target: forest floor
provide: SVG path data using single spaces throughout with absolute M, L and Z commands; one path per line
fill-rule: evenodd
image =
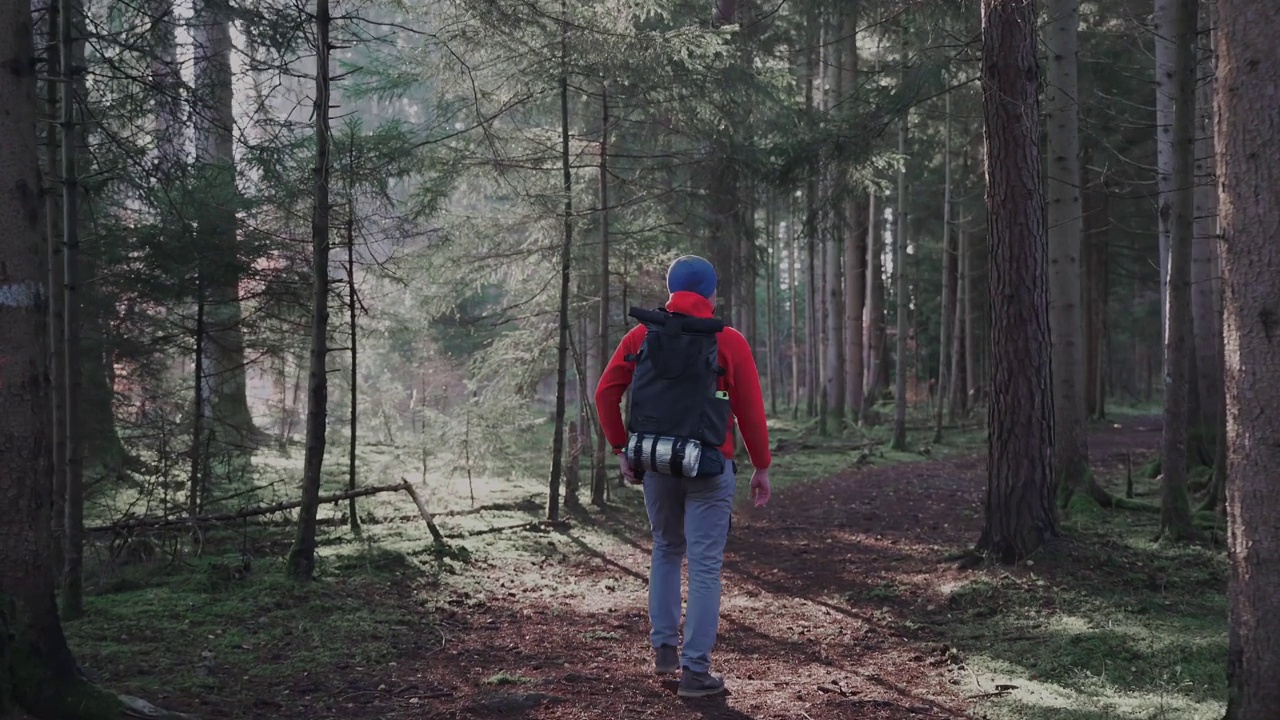
M 217 564 L 151 576 L 141 587 L 125 583 L 91 598 L 87 619 L 71 624 L 72 642 L 91 676 L 111 686 L 205 718 L 440 718 L 805 720 L 971 718 L 1196 720 L 1221 716 L 1225 684 L 1225 564 L 1215 543 L 1180 546 L 1156 545 L 1157 514 L 1076 506 L 1065 520 L 1068 540 L 1020 569 L 960 570 L 950 556 L 971 546 L 981 527 L 985 463 L 973 434 L 915 453 L 915 463 L 828 443 L 781 439 L 777 473 L 826 478 L 780 483 L 765 510 L 739 503 L 726 556 L 721 632 L 713 663 L 729 684 L 728 696 L 693 701 L 677 698 L 674 681 L 652 676 L 645 607 L 649 535 L 636 491 L 618 490 L 611 509 L 575 512 L 568 527 L 524 529 L 473 535 L 447 557 L 431 552 L 410 522 L 369 526 L 360 541 L 336 530 L 327 539 L 322 581 L 300 588 L 287 583 L 271 562 L 259 562 L 247 579 L 226 576 Z M 1152 458 L 1161 434 L 1154 419 L 1137 417 L 1093 429 L 1090 449 L 1096 473 L 1113 492 L 1124 493 L 1126 468 L 1132 467 L 1138 500 L 1156 492 L 1140 465 Z M 506 509 L 512 518 L 537 516 L 539 506 L 529 501 Z

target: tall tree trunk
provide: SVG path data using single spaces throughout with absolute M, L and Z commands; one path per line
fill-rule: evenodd
M 1004 563 L 1017 563 L 1059 535 L 1053 471 L 1053 410 L 1048 285 L 1045 266 L 1047 243 L 1038 141 L 1039 113 L 1034 3 L 1030 0 L 982 0 L 982 77 L 986 154 L 986 198 L 989 239 L 988 287 L 991 306 L 991 350 L 988 482 L 985 523 L 977 548 Z
M 1280 591 L 1280 542 L 1276 519 L 1280 517 L 1280 443 L 1280 316 L 1276 307 L 1280 292 L 1280 250 L 1275 233 L 1280 224 L 1280 150 L 1276 109 L 1280 104 L 1280 57 L 1275 50 L 1275 38 L 1280 26 L 1280 5 L 1268 0 L 1218 0 L 1216 43 L 1217 66 L 1215 144 L 1219 183 L 1222 267 L 1224 280 L 1227 422 L 1227 491 L 1230 631 L 1227 668 L 1228 683 L 1227 720 L 1270 720 L 1280 704 L 1280 614 L 1274 610 Z
M 46 243 L 47 247 L 49 339 L 50 361 L 48 368 L 51 394 L 52 497 L 53 562 L 60 571 L 65 565 L 66 480 L 65 461 L 67 452 L 65 431 L 66 405 L 64 376 L 66 359 L 63 331 L 65 321 L 63 301 L 64 273 L 61 197 L 60 128 L 54 121 L 60 117 L 59 93 L 62 85 L 56 79 L 61 76 L 60 45 L 60 0 L 44 0 L 45 84 L 45 206 L 47 225 Z
M 1217 185 L 1213 167 L 1213 120 L 1214 64 L 1211 52 L 1214 3 L 1206 2 L 1201 7 L 1208 42 L 1201 46 L 1200 69 L 1196 97 L 1197 106 L 1195 152 L 1194 232 L 1191 268 L 1192 308 L 1196 377 L 1200 414 L 1191 421 L 1199 431 L 1195 434 L 1208 440 L 1216 435 L 1224 410 L 1221 317 L 1220 313 L 1221 287 L 1218 277 Z M 1207 452 L 1213 452 L 1212 448 L 1203 448 Z
M 1157 180 L 1159 197 L 1158 230 L 1158 267 L 1160 279 L 1160 308 L 1162 333 L 1167 327 L 1167 319 L 1170 242 L 1172 212 L 1168 203 L 1173 189 L 1174 143 L 1174 108 L 1177 89 L 1175 80 L 1176 28 L 1170 25 L 1174 5 L 1182 0 L 1155 0 L 1153 20 L 1155 56 Z
M 977 372 L 977 336 L 975 328 L 974 287 L 973 277 L 974 273 L 972 234 L 966 231 L 959 238 L 962 266 L 964 302 L 962 310 L 964 315 L 964 337 L 965 387 L 966 391 L 964 407 L 967 416 L 978 401 L 979 382 Z
M 839 211 L 837 200 L 845 194 L 847 183 L 842 180 L 833 156 L 824 176 L 827 187 L 827 201 L 824 208 L 827 252 L 825 271 L 826 325 L 826 410 L 836 431 L 841 430 L 844 420 L 846 385 L 845 379 L 844 334 L 846 326 L 842 267 L 847 223 Z M 843 67 L 846 61 L 844 48 L 849 44 L 838 37 L 848 28 L 845 17 L 849 12 L 838 8 L 828 25 L 837 31 L 829 46 L 830 61 L 826 64 L 828 76 L 826 98 L 826 112 L 833 112 L 844 96 L 845 73 Z
M 205 317 L 206 301 L 205 274 L 198 270 L 196 280 L 194 342 L 195 340 L 192 427 L 192 440 L 189 454 L 190 464 L 187 504 L 188 514 L 194 517 L 200 513 L 207 488 L 208 463 L 207 450 L 208 399 L 207 376 L 204 347 L 207 337 Z
M 242 452 L 256 443 L 256 434 L 248 407 L 243 333 L 239 293 L 240 273 L 238 267 L 236 168 L 234 154 L 234 129 L 231 22 L 227 0 L 197 0 L 193 9 L 192 41 L 194 60 L 194 121 L 196 160 L 201 174 L 205 196 L 200 208 L 197 241 L 209 262 L 206 283 L 208 336 L 203 344 L 207 355 L 205 362 L 211 396 L 205 399 L 213 421 L 208 429 L 221 451 Z
M 89 685 L 80 674 L 61 627 L 55 597 L 56 571 L 52 563 L 50 501 L 51 486 L 50 399 L 46 380 L 49 321 L 45 311 L 45 268 L 37 143 L 36 64 L 34 59 L 30 4 L 21 0 L 4 0 L 0 2 L 0 114 L 0 174 L 7 190 L 0 193 L 0 222 L 7 231 L 0 234 L 0 256 L 5 258 L 4 274 L 0 276 L 0 347 L 6 351 L 0 366 L 0 388 L 6 400 L 0 416 L 0 540 L 0 678 L 0 715 L 10 716 L 17 707 L 37 718 L 75 720 L 120 716 L 124 705 L 114 696 Z
M 816 411 L 818 422 L 817 433 L 823 437 L 829 433 L 829 400 L 828 383 L 830 367 L 828 356 L 831 336 L 827 320 L 830 309 L 828 290 L 828 257 L 830 253 L 829 230 L 826 226 L 826 206 L 829 200 L 828 183 L 822 177 L 819 181 L 821 197 L 815 229 L 815 251 L 816 265 L 814 277 L 815 284 L 814 293 L 815 301 L 814 338 L 818 342 L 815 354 L 816 370 Z
M 942 242 L 942 287 L 939 344 L 939 365 L 934 424 L 933 443 L 942 442 L 942 426 L 950 375 L 948 354 L 955 310 L 954 267 L 955 253 L 951 223 L 951 96 L 949 91 L 945 96 L 944 139 L 944 182 Z
M 865 336 L 866 356 L 866 380 L 862 414 L 859 419 L 864 423 L 867 419 L 867 414 L 878 400 L 886 377 L 884 368 L 885 350 L 885 289 L 882 259 L 884 251 L 882 228 L 883 224 L 882 211 L 878 201 L 879 195 L 873 191 L 868 198 L 867 249 L 867 288 Z
M 816 267 L 818 260 L 817 248 L 814 230 L 815 201 L 812 199 L 816 193 L 816 183 L 811 181 L 806 197 L 808 205 L 804 227 L 806 248 L 806 311 L 805 334 L 806 370 L 806 415 L 811 418 L 818 414 L 819 338 L 819 327 L 820 309 Z
M 80 412 L 82 380 L 80 337 L 80 314 L 81 292 L 79 276 L 80 264 L 79 220 L 80 188 L 77 162 L 79 153 L 81 124 L 77 113 L 83 101 L 75 96 L 81 84 L 78 76 L 84 66 L 82 5 L 77 0 L 62 0 L 60 11 L 60 57 L 62 72 L 61 119 L 62 210 L 64 279 L 63 292 L 64 324 L 63 332 L 65 399 L 64 435 L 66 483 L 62 612 L 69 619 L 79 618 L 83 611 L 82 567 L 83 563 L 83 455 L 84 441 Z
M 572 182 L 569 121 L 568 42 L 569 25 L 566 17 L 561 22 L 561 68 L 560 87 L 562 190 L 564 195 L 563 218 L 563 238 L 561 250 L 559 317 L 559 332 L 557 350 L 557 379 L 552 454 L 548 488 L 547 519 L 554 522 L 560 519 L 560 489 L 565 441 L 567 361 L 570 326 L 569 309 L 572 239 Z M 562 13 L 566 10 L 562 2 Z
M 772 193 L 766 195 L 766 238 L 767 246 L 765 275 L 766 291 L 766 305 L 765 324 L 767 340 L 767 362 L 769 405 L 769 414 L 776 417 L 778 410 L 778 394 L 781 358 L 777 336 L 776 320 L 778 285 L 777 278 L 779 265 L 776 208 L 776 200 Z
M 793 197 L 788 193 L 787 206 L 787 241 L 789 252 L 788 273 L 790 336 L 791 389 L 790 398 L 792 419 L 798 419 L 801 393 L 800 376 L 800 365 L 802 357 L 800 350 L 798 329 L 800 318 L 798 308 L 799 296 L 797 285 L 800 279 L 798 269 L 800 261 L 799 237 L 795 230 L 795 211 Z
M 855 196 L 844 203 L 845 215 L 849 230 L 845 243 L 844 254 L 844 274 L 846 283 L 844 297 L 845 347 L 844 351 L 845 369 L 845 393 L 847 417 L 850 422 L 858 421 L 862 416 L 865 397 L 864 323 L 866 269 L 865 265 L 866 245 L 865 198 Z
M 1162 534 L 1176 540 L 1194 535 L 1187 486 L 1188 432 L 1188 402 L 1191 364 L 1190 267 L 1192 237 L 1194 226 L 1194 176 L 1193 171 L 1195 96 L 1195 44 L 1198 0 L 1161 0 L 1157 4 L 1157 26 L 1170 34 L 1158 42 L 1173 42 L 1172 75 L 1166 86 L 1173 99 L 1171 175 L 1161 189 L 1160 217 L 1169 230 L 1169 254 L 1164 337 L 1164 412 L 1162 454 Z
M 1078 51 L 1079 0 L 1050 0 L 1048 4 L 1046 96 L 1047 155 L 1049 159 L 1046 188 L 1047 198 L 1048 251 L 1054 418 L 1055 481 L 1066 491 L 1065 498 L 1083 489 L 1104 505 L 1110 505 L 1109 495 L 1092 479 L 1089 468 L 1085 395 L 1082 290 L 1080 266 L 1083 227 L 1080 183 L 1077 63 Z
M 737 285 L 736 303 L 741 317 L 740 325 L 753 353 L 759 345 L 757 321 L 758 317 L 758 298 L 756 292 L 756 284 L 758 273 L 755 218 L 757 207 L 756 192 L 753 183 L 745 183 L 737 189 L 739 198 L 738 229 L 735 235 L 738 239 L 735 274 Z
M 860 193 L 850 193 L 842 204 L 846 231 L 844 241 L 844 344 L 843 353 L 845 406 L 849 421 L 856 421 L 861 415 L 865 393 L 863 344 L 866 268 L 865 270 L 866 245 L 865 200 Z M 842 13 L 844 47 L 842 65 L 842 87 L 847 98 L 857 93 L 858 79 L 857 27 L 859 20 L 859 6 L 856 2 L 847 4 Z
M 15 676 L 16 661 L 0 665 L 0 699 L 7 716 L 13 705 L 46 713 L 61 704 L 63 687 L 77 682 L 77 669 L 62 633 L 55 601 L 55 570 L 50 564 L 51 549 L 49 540 L 50 400 L 44 378 L 47 317 L 42 288 L 47 279 L 42 267 L 42 236 L 37 147 L 36 78 L 29 2 L 10 0 L 0 3 L 0 108 L 0 174 L 7 190 L 0 192 L 0 219 L 7 231 L 0 235 L 0 256 L 5 258 L 5 272 L 0 278 L 0 347 L 5 348 L 4 362 L 0 362 L 0 388 L 5 394 L 5 409 L 0 414 L 0 463 L 6 480 L 0 482 L 0 578 L 0 624 L 4 624 L 4 643 L 12 660 L 24 655 L 35 667 L 22 667 L 23 676 Z M 62 38 L 67 34 L 59 17 Z
M 962 254 L 966 244 L 966 233 L 962 223 L 957 223 L 958 227 L 953 228 L 950 278 L 952 285 L 952 322 L 950 378 L 948 417 L 949 422 L 955 423 L 964 407 L 967 391 L 963 374 L 964 338 L 967 331 L 963 308 L 965 300 L 963 293 L 963 275 L 965 263 Z
M 297 580 L 309 580 L 314 576 L 317 533 L 317 520 L 326 438 L 328 399 L 327 362 L 329 321 L 328 292 L 329 288 L 331 136 L 330 131 L 331 90 L 330 71 L 330 0 L 316 0 L 316 60 L 314 105 L 317 155 L 314 170 L 314 199 L 311 223 L 312 239 L 312 314 L 305 446 L 302 485 L 302 504 L 299 510 L 296 536 L 287 561 L 287 573 Z
M 349 374 L 350 396 L 348 451 L 348 490 L 355 490 L 357 486 L 358 412 L 358 371 L 359 365 L 358 344 L 357 308 L 359 301 L 354 273 L 356 204 L 351 184 L 355 169 L 354 165 L 355 137 L 353 133 L 349 150 L 349 164 L 345 226 L 346 242 L 346 257 L 348 288 L 348 314 L 350 353 L 350 363 Z M 349 526 L 353 534 L 360 535 L 361 529 L 356 499 L 352 497 L 348 501 Z
M 1086 342 L 1086 412 L 1091 418 L 1105 417 L 1106 368 L 1104 362 L 1106 331 L 1106 311 L 1108 300 L 1108 280 L 1109 266 L 1107 261 L 1109 216 L 1109 197 L 1100 178 L 1094 179 L 1082 179 L 1083 197 L 1083 221 L 1085 270 L 1084 275 Z
M 610 325 L 609 232 L 609 217 L 608 144 L 610 124 L 607 85 L 602 85 L 601 94 L 602 126 L 601 132 L 599 186 L 600 222 L 600 301 L 599 306 L 597 367 L 598 375 L 602 376 L 611 354 L 609 329 Z M 595 471 L 592 482 L 591 501 L 593 505 L 604 506 L 606 499 L 607 476 L 606 461 L 606 440 L 600 423 L 595 423 L 597 429 Z
M 896 311 L 897 315 L 895 347 L 895 413 L 891 449 L 906 450 L 906 443 L 907 337 L 907 324 L 908 302 L 906 277 L 908 213 L 907 209 L 906 152 L 910 110 L 905 108 L 899 125 L 898 144 L 899 155 L 904 159 L 898 170 L 897 187 L 897 204 L 894 215 L 894 233 L 895 255 L 894 267 Z M 902 82 L 905 86 L 907 55 L 907 37 L 904 27 L 901 42 Z
M 817 266 L 819 255 L 817 251 L 818 217 L 820 210 L 818 168 L 809 171 L 804 195 L 806 206 L 802 227 L 806 241 L 806 297 L 805 342 L 806 364 L 805 380 L 806 388 L 806 415 L 811 418 L 818 414 L 819 375 L 821 351 L 820 342 L 821 316 Z M 821 23 L 822 17 L 821 6 L 814 4 L 807 10 L 805 84 L 804 89 L 805 105 L 810 117 L 818 117 L 821 99 L 817 88 L 821 77 L 822 42 Z

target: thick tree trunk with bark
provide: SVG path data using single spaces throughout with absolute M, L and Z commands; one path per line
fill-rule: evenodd
M 862 418 L 865 397 L 864 322 L 866 271 L 865 265 L 867 228 L 865 198 L 856 197 L 846 202 L 846 210 L 850 231 L 846 240 L 845 255 L 845 368 L 847 416 L 851 423 Z
M 1213 122 L 1214 65 L 1211 48 L 1214 3 L 1203 3 L 1201 10 L 1208 42 L 1201 44 L 1196 98 L 1195 149 L 1194 236 L 1192 242 L 1191 278 L 1193 334 L 1199 414 L 1191 420 L 1197 436 L 1209 441 L 1217 436 L 1224 412 L 1221 315 L 1221 283 L 1219 279 L 1217 203 L 1217 184 L 1214 171 Z M 1215 453 L 1215 448 L 1199 448 L 1202 453 Z
M 1216 31 L 1217 85 L 1215 136 L 1221 223 L 1226 359 L 1229 592 L 1230 623 L 1227 720 L 1271 720 L 1280 706 L 1280 616 L 1274 608 L 1280 589 L 1280 463 L 1280 325 L 1280 246 L 1275 235 L 1280 223 L 1280 125 L 1280 58 L 1275 49 L 1276 32 L 1280 30 L 1280 5 L 1268 0 L 1218 0 L 1218 27 Z
M 1086 339 L 1085 361 L 1086 411 L 1089 417 L 1100 418 L 1105 417 L 1105 391 L 1107 386 L 1104 359 L 1106 339 L 1106 311 L 1109 294 L 1108 234 L 1109 222 L 1109 196 L 1099 178 L 1095 180 L 1082 180 L 1083 196 L 1084 255 L 1085 259 L 1084 288 Z
M 195 0 L 191 30 L 194 60 L 193 119 L 197 168 L 205 195 L 198 217 L 197 241 L 206 260 L 203 270 L 206 275 L 208 336 L 203 343 L 209 396 L 204 400 L 212 422 L 207 430 L 221 451 L 242 452 L 256 444 L 257 436 L 248 407 L 241 308 L 239 296 L 239 272 L 236 211 L 238 203 L 234 149 L 233 81 L 231 63 L 232 48 L 230 10 L 226 0 Z
M 0 221 L 7 231 L 0 235 L 0 253 L 5 266 L 0 282 L 0 390 L 6 402 L 0 418 L 0 545 L 0 616 L 4 617 L 7 664 L 0 666 L 1 703 L 10 711 L 14 705 L 49 718 L 61 704 L 61 692 L 78 682 L 75 664 L 62 633 L 54 595 L 54 569 L 50 563 L 50 496 L 49 397 L 46 382 L 44 291 L 41 202 L 36 141 L 36 81 L 29 2 L 6 0 L 0 3 L 0 105 L 6 110 L 0 114 Z
M 62 603 L 64 616 L 70 619 L 78 618 L 83 612 L 82 567 L 83 563 L 84 459 L 84 436 L 81 418 L 82 360 L 81 339 L 81 312 L 79 211 L 81 196 L 78 168 L 82 126 L 79 110 L 83 105 L 83 99 L 76 97 L 82 85 L 79 75 L 84 65 L 84 41 L 83 6 L 76 0 L 62 0 L 59 19 L 60 35 L 59 47 L 62 70 L 61 116 L 62 220 L 63 242 L 63 369 L 65 414 L 63 420 L 65 484 Z
M 825 373 L 825 398 L 826 412 L 821 422 L 825 426 L 828 415 L 835 431 L 843 429 L 846 387 L 845 368 L 845 306 L 842 269 L 847 231 L 837 200 L 841 195 L 847 183 L 843 182 L 833 156 L 824 178 L 827 188 L 827 200 L 824 204 L 826 254 L 824 292 L 826 312 Z M 826 107 L 829 113 L 837 106 L 843 96 L 845 75 L 843 68 L 846 43 L 833 39 L 829 53 Z M 843 17 L 845 12 L 837 10 L 830 24 L 838 30 L 844 27 Z
M 1175 45 L 1168 88 L 1173 102 L 1170 184 L 1161 188 L 1160 216 L 1169 229 L 1169 254 L 1164 337 L 1164 409 L 1162 455 L 1162 534 L 1176 540 L 1194 535 L 1187 485 L 1189 410 L 1188 405 L 1191 374 L 1190 260 L 1194 217 L 1194 181 L 1193 168 L 1195 95 L 1195 35 L 1197 23 L 1197 0 L 1162 0 L 1157 5 L 1157 25 L 1172 33 L 1170 40 Z
M 1047 52 L 1046 122 L 1049 165 L 1046 182 L 1054 409 L 1055 455 L 1055 480 L 1068 494 L 1083 490 L 1106 506 L 1111 498 L 1089 473 L 1081 273 L 1082 237 L 1083 232 L 1079 148 L 1077 69 L 1079 13 L 1079 0 L 1049 0 L 1045 41 Z
M 64 463 L 66 454 L 64 419 L 66 411 L 64 376 L 65 366 L 65 349 L 63 345 L 64 310 L 61 289 L 64 284 L 62 229 L 60 142 L 60 128 L 51 120 L 60 116 L 60 84 L 56 80 L 61 74 L 59 31 L 60 23 L 59 0 L 41 0 L 40 5 L 33 5 L 33 11 L 44 13 L 43 38 L 46 48 L 45 56 L 44 109 L 48 121 L 44 123 L 45 177 L 45 207 L 47 224 L 48 306 L 50 351 L 49 376 L 51 391 L 51 422 L 53 515 L 52 519 L 54 564 L 61 569 L 64 564 L 63 550 L 65 518 L 66 480 Z
M 821 323 L 818 262 L 817 239 L 819 224 L 819 189 L 818 172 L 815 168 L 808 176 L 804 193 L 805 209 L 804 220 L 801 225 L 805 241 L 805 352 L 805 415 L 812 418 L 819 413 L 818 401 L 821 360 Z M 812 117 L 820 112 L 818 105 L 822 99 L 817 87 L 821 78 L 821 45 L 822 35 L 820 27 L 822 16 L 818 5 L 812 5 L 806 12 L 806 48 L 804 78 L 805 108 Z
M 1038 87 L 1034 3 L 1030 0 L 982 0 L 982 79 L 986 152 L 986 198 L 990 252 L 988 280 L 991 309 L 991 351 L 988 474 L 985 526 L 976 548 L 1004 563 L 1018 563 L 1059 535 L 1053 471 L 1053 405 L 1051 392 L 1049 306 L 1046 260 L 1047 245 L 1038 142 Z
M 1175 36 L 1177 29 L 1171 26 L 1173 7 L 1182 0 L 1155 0 L 1153 19 L 1156 97 L 1157 186 L 1159 195 L 1158 262 L 1160 281 L 1160 304 L 1162 333 L 1167 326 L 1167 308 L 1168 274 L 1172 213 L 1168 205 L 1174 187 L 1173 168 L 1175 150 L 1173 145 L 1174 109 L 1176 91 L 1175 70 Z
M 0 714 L 7 717 L 19 709 L 39 719 L 75 720 L 122 717 L 125 706 L 118 697 L 88 684 L 81 676 L 64 637 L 57 611 L 50 527 L 51 486 L 50 407 L 46 351 L 50 330 L 45 310 L 44 228 L 36 137 L 37 118 L 36 83 L 30 3 L 20 0 L 1 0 L 0 9 L 0 123 L 0 222 L 7 231 L 0 234 L 0 254 L 4 267 L 0 280 L 0 390 L 6 402 L 0 416 L 0 568 Z
M 347 189 L 346 215 L 344 219 L 346 240 L 347 299 L 350 364 L 348 371 L 350 399 L 348 443 L 348 490 L 356 490 L 358 473 L 357 459 L 358 439 L 359 366 L 357 314 L 359 301 L 354 273 L 355 253 L 355 221 L 357 209 L 353 190 L 349 181 Z M 360 535 L 361 529 L 356 498 L 350 498 L 348 502 L 349 524 L 353 534 Z M 355 175 L 354 156 L 349 163 L 349 179 Z M 348 152 L 353 156 L 355 151 L 354 137 Z
M 329 312 L 328 304 L 330 233 L 330 91 L 330 12 L 328 0 L 316 0 L 316 63 L 314 103 L 317 154 L 314 169 L 314 199 L 311 223 L 312 239 L 312 312 L 305 447 L 302 486 L 302 504 L 299 510 L 297 533 L 286 564 L 288 575 L 299 580 L 309 580 L 314 576 L 317 535 L 317 517 L 326 440 L 328 387 L 326 366 L 328 350 Z

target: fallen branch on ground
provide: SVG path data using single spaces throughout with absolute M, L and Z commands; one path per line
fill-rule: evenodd
M 162 518 L 138 518 L 105 525 L 87 528 L 86 532 L 97 533 L 224 523 L 272 514 L 298 508 L 302 504 L 301 499 L 260 507 L 231 512 L 200 516 L 189 516 Z M 426 512 L 412 487 L 407 481 L 402 479 L 400 483 L 360 488 L 321 497 L 318 503 L 322 505 L 381 493 L 403 491 L 409 493 L 419 505 L 419 510 L 432 528 L 434 524 Z
M 406 478 L 401 478 L 401 487 L 410 497 L 414 502 L 426 523 L 436 545 L 441 546 L 446 545 L 445 539 L 440 532 L 433 519 L 424 502 L 413 486 Z

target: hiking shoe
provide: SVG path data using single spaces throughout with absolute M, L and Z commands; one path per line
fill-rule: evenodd
M 680 671 L 679 653 L 677 648 L 669 645 L 663 645 L 655 649 L 655 655 L 654 666 L 655 674 L 660 675 L 674 674 Z
M 722 693 L 725 689 L 725 684 L 723 679 L 704 672 L 694 672 L 687 668 L 683 668 L 677 694 L 681 697 L 690 698 L 706 697 Z

